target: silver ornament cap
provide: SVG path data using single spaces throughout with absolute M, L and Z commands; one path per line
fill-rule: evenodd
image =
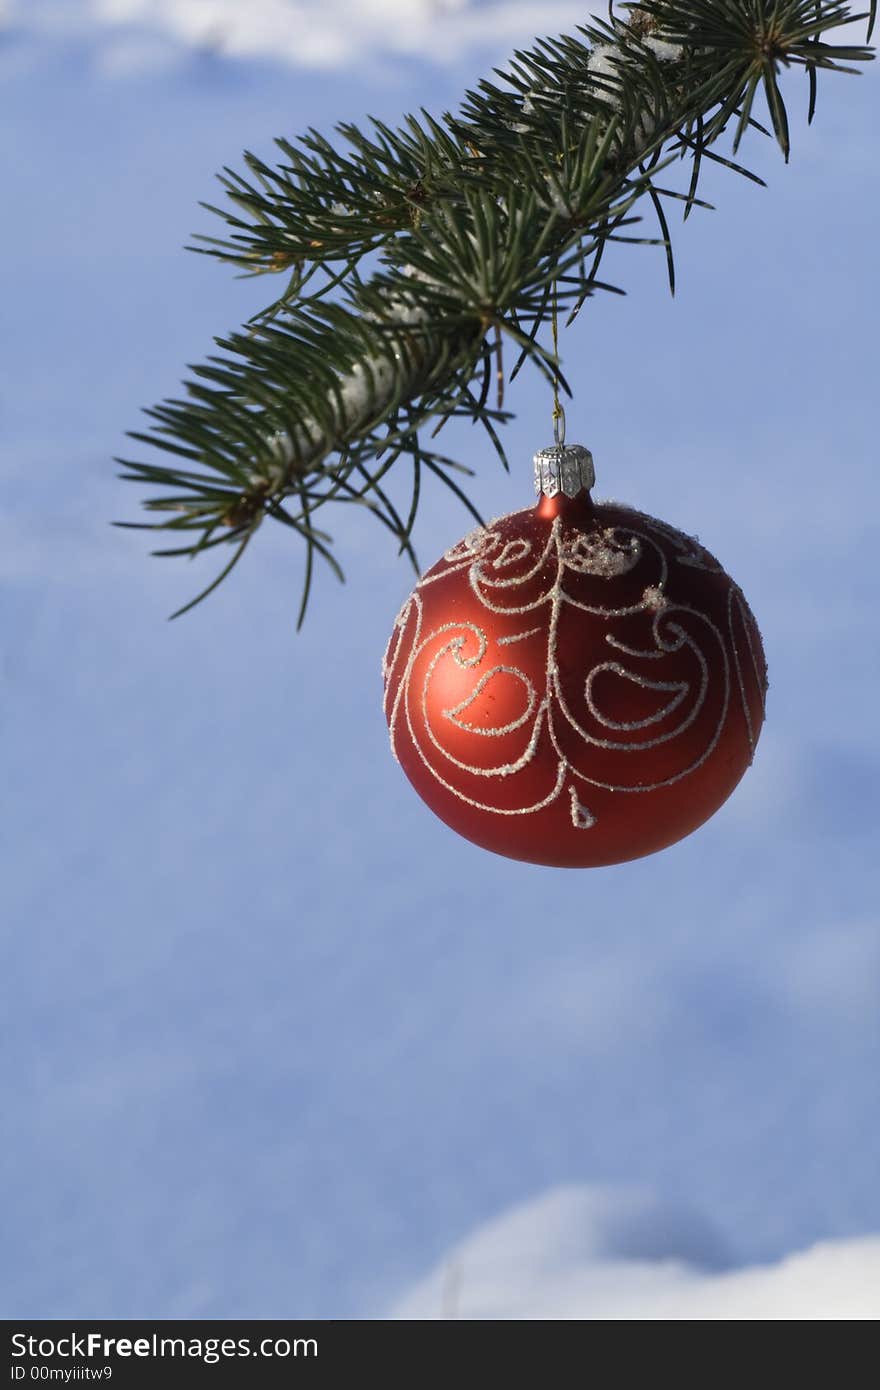
M 554 497 L 561 493 L 570 498 L 575 498 L 595 486 L 595 472 L 592 453 L 582 445 L 557 444 L 537 452 L 534 456 L 535 491 L 540 496 Z

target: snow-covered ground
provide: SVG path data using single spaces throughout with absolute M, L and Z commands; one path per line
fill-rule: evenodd
M 880 1316 L 880 1235 L 820 1243 L 771 1264 L 729 1269 L 719 1237 L 697 1215 L 664 1203 L 644 1192 L 572 1186 L 554 1189 L 487 1222 L 447 1253 L 434 1269 L 393 1307 L 390 1317 L 404 1319 L 750 1320 L 872 1320 Z
M 150 539 L 108 523 L 142 519 L 142 490 L 118 481 L 112 456 L 144 457 L 123 431 L 145 427 L 141 407 L 178 394 L 181 375 L 280 287 L 234 277 L 181 244 L 220 225 L 196 203 L 219 201 L 213 173 L 248 149 L 274 159 L 273 138 L 371 115 L 396 125 L 407 110 L 450 110 L 491 65 L 485 45 L 464 47 L 457 67 L 434 62 L 456 27 L 523 13 L 522 37 L 560 25 L 562 5 L 472 2 L 440 13 L 421 57 L 401 52 L 404 7 L 332 0 L 308 9 L 351 50 L 334 72 L 301 66 L 304 51 L 267 24 L 277 4 L 0 0 L 4 287 L 0 341 L 0 974 L 4 987 L 0 1086 L 13 1124 L 0 1158 L 4 1233 L 0 1301 L 6 1317 L 380 1317 L 420 1306 L 461 1316 L 708 1316 L 797 1302 L 799 1316 L 852 1315 L 878 1286 L 880 1107 L 880 797 L 876 332 L 879 69 L 820 82 L 817 122 L 807 131 L 805 74 L 785 74 L 795 148 L 787 170 L 772 142 L 756 135 L 740 156 L 770 184 L 766 190 L 713 166 L 702 192 L 719 210 L 673 222 L 678 288 L 670 302 L 661 246 L 609 250 L 606 276 L 629 296 L 596 296 L 561 342 L 574 391 L 568 434 L 593 449 L 601 490 L 701 537 L 742 585 L 761 625 L 770 666 L 769 716 L 753 769 L 718 816 L 678 847 L 640 862 L 577 874 L 503 861 L 457 838 L 418 801 L 390 754 L 381 704 L 380 655 L 414 577 L 362 508 L 327 517 L 349 584 L 318 574 L 305 630 L 294 637 L 303 556 L 284 528 L 264 526 L 250 557 L 210 601 L 176 624 L 165 621 L 218 567 L 149 559 Z M 442 449 L 477 469 L 467 486 L 487 517 L 529 505 L 532 453 L 550 440 L 552 404 L 542 378 L 522 372 L 508 391 L 510 476 L 470 426 L 450 424 Z M 427 565 L 471 528 L 467 512 L 427 485 L 414 540 Z M 553 1189 L 511 1221 L 489 1219 Z M 499 62 L 513 47 L 513 29 L 497 29 Z M 670 1201 L 709 1215 L 722 1239 Z M 409 507 L 410 474 L 400 475 L 395 500 Z
M 423 56 L 440 63 L 454 61 L 475 47 L 510 47 L 530 39 L 537 29 L 556 32 L 573 27 L 602 6 L 581 5 L 568 0 L 546 0 L 539 6 L 524 0 L 355 0 L 0 0 L 0 21 L 56 36 L 87 32 L 105 35 L 111 67 L 122 52 L 132 64 L 136 52 L 148 66 L 156 62 L 160 43 L 215 49 L 233 58 L 269 58 L 306 69 L 331 70 L 350 66 L 377 56 Z

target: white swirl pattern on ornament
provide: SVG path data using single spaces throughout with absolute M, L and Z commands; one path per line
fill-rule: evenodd
M 441 786 L 470 807 L 502 815 L 528 815 L 553 803 L 568 783 L 573 827 L 586 831 L 597 822 L 577 787 L 641 794 L 672 785 L 701 767 L 716 748 L 728 716 L 732 691 L 730 649 L 751 750 L 755 747 L 755 731 L 734 622 L 742 629 L 759 691 L 764 683 L 749 631 L 748 612 L 738 587 L 730 580 L 726 635 L 705 613 L 667 596 L 668 562 L 661 541 L 673 547 L 675 563 L 713 573 L 725 573 L 698 544 L 671 528 L 635 513 L 633 529 L 619 526 L 571 537 L 557 516 L 539 553 L 527 537 L 510 540 L 493 530 L 496 521 L 472 532 L 443 556 L 444 563 L 423 578 L 398 616 L 383 662 L 389 732 L 395 758 L 402 720 L 420 761 Z M 531 616 L 546 605 L 549 610 L 544 691 L 517 665 L 499 663 L 479 672 L 491 646 L 488 633 L 474 621 L 447 622 L 425 634 L 423 595 L 431 586 L 466 568 L 472 593 L 490 615 Z M 584 716 L 577 718 L 565 693 L 557 659 L 558 628 L 568 610 L 578 610 L 611 621 L 643 614 L 650 620 L 651 648 L 635 647 L 610 631 L 604 640 L 622 660 L 599 661 L 583 675 Z M 479 740 L 506 739 L 522 730 L 522 746 L 490 767 L 455 756 L 432 717 L 431 685 L 450 660 L 459 670 L 472 670 L 477 678 L 470 693 L 441 712 L 444 721 Z M 456 768 L 470 777 L 508 779 L 530 767 L 545 730 L 556 756 L 555 776 L 550 768 L 545 794 L 513 809 L 477 798 L 450 780 Z M 667 777 L 648 783 L 638 782 L 638 758 L 632 764 L 633 781 L 624 776 L 629 756 L 680 739 L 703 711 L 710 694 L 711 672 L 720 673 L 721 690 L 712 697 L 718 709 L 703 747 Z M 566 574 L 596 576 L 611 583 L 648 560 L 653 571 L 638 602 L 616 606 L 588 605 L 565 591 Z M 519 682 L 523 699 L 521 712 L 498 727 L 475 724 L 461 718 L 498 679 Z M 605 709 L 594 688 L 600 680 L 607 686 L 609 677 L 669 698 L 639 719 L 619 720 Z M 612 782 L 590 773 L 590 748 L 621 756 L 621 775 Z M 693 680 L 662 680 L 662 663 L 671 653 L 691 652 Z M 521 631 L 493 638 L 506 651 L 546 630 L 525 621 Z M 419 689 L 413 689 L 413 670 L 431 652 Z M 656 730 L 673 715 L 679 716 L 672 727 Z M 648 674 L 640 665 L 661 662 Z M 708 659 L 717 650 L 721 663 Z

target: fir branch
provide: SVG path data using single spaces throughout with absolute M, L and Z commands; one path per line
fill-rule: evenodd
M 510 415 L 488 403 L 503 336 L 519 350 L 512 376 L 528 360 L 553 382 L 563 382 L 559 361 L 538 340 L 555 306 L 574 316 L 597 289 L 613 289 L 596 276 L 609 241 L 658 241 L 666 248 L 670 282 L 674 286 L 671 239 L 662 199 L 683 198 L 685 218 L 696 205 L 703 157 L 757 177 L 712 147 L 732 128 L 731 154 L 757 122 L 752 109 L 760 91 L 785 160 L 790 156 L 789 121 L 779 82 L 780 69 L 801 66 L 807 71 L 813 119 L 818 70 L 848 71 L 874 56 L 868 47 L 828 45 L 821 35 L 865 15 L 853 16 L 843 0 L 643 0 L 628 13 L 515 53 L 507 69 L 467 94 L 459 116 L 410 116 L 398 131 L 374 120 L 369 134 L 352 125 L 339 126 L 340 148 L 313 130 L 296 142 L 277 141 L 283 160 L 274 166 L 246 152 L 244 174 L 228 168 L 219 176 L 230 206 L 209 209 L 227 224 L 225 238 L 199 238 L 198 250 L 249 274 L 286 273 L 285 291 L 192 372 L 183 400 L 170 400 L 148 412 L 152 428 L 132 436 L 170 455 L 160 463 L 124 463 L 124 477 L 163 490 L 144 504 L 158 518 L 145 526 L 197 535 L 193 542 L 156 553 L 194 555 L 225 542 L 234 546 L 233 560 L 185 612 L 215 587 L 235 565 L 267 515 L 294 529 L 307 546 L 301 622 L 310 593 L 316 556 L 341 573 L 314 514 L 333 501 L 367 505 L 414 561 L 411 542 L 426 470 L 471 504 L 447 471 L 452 462 L 423 449 L 419 431 L 459 415 L 481 422 L 504 459 L 497 429 Z M 383 475 L 405 454 L 413 461 L 413 493 L 402 518 L 382 486 Z M 649 198 L 659 225 L 659 239 L 628 234 L 643 197 Z M 685 193 L 657 184 L 657 175 L 687 157 L 693 164 Z

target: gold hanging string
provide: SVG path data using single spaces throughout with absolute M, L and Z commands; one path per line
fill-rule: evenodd
M 556 366 L 554 370 L 554 390 L 553 423 L 554 441 L 557 447 L 563 447 L 565 443 L 566 422 L 564 409 L 560 400 L 558 366 L 559 355 L 558 332 L 558 311 L 556 286 L 554 281 L 553 296 L 552 321 L 552 331 L 554 355 L 556 362 Z
M 495 350 L 497 357 L 496 386 L 497 390 L 497 408 L 499 412 L 503 410 L 504 400 L 504 384 L 503 341 L 500 327 L 496 323 L 495 334 Z

